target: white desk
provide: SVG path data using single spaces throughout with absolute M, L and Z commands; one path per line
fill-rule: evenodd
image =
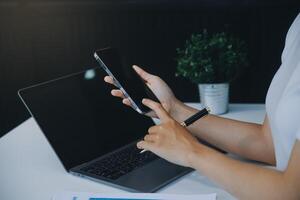
M 54 194 L 64 191 L 81 191 L 101 193 L 103 192 L 110 193 L 122 193 L 124 191 L 108 186 L 68 174 L 64 169 L 61 163 L 34 120 L 31 118 L 26 121 L 11 131 L 0 139 L 0 200 L 50 200 Z M 193 172 L 160 190 L 161 193 L 190 194 L 217 193 L 219 200 L 226 199 L 233 199 L 233 197 L 222 189 L 218 187 L 203 176 L 197 172 Z M 230 112 L 223 116 L 225 117 L 254 122 L 261 123 L 264 117 L 265 111 L 264 105 L 254 104 L 234 104 L 230 106 Z M 198 108 L 199 104 L 189 104 Z

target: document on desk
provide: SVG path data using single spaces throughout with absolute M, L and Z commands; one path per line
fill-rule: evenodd
M 147 193 L 133 193 L 111 194 L 96 194 L 80 192 L 63 192 L 53 197 L 53 200 L 216 200 L 216 194 L 209 194 L 189 195 L 169 194 Z

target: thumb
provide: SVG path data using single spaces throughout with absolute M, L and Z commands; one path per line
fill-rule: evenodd
M 149 73 L 144 70 L 138 66 L 137 65 L 133 65 L 133 68 L 139 76 L 147 82 L 149 82 L 147 81 L 151 78 L 152 74 Z

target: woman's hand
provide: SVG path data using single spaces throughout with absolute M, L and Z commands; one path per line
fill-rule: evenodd
M 179 101 L 177 100 L 169 86 L 159 77 L 151 74 L 145 71 L 141 68 L 135 65 L 134 64 L 133 68 L 140 77 L 145 81 L 147 85 L 157 97 L 164 108 L 168 113 L 172 113 L 175 108 L 177 103 L 179 103 Z M 127 99 L 124 95 L 121 90 L 117 89 L 115 89 L 111 91 L 111 95 L 122 98 L 123 100 L 122 102 L 126 105 L 131 106 L 129 99 Z M 107 75 L 104 79 L 106 83 L 114 84 L 113 78 Z M 157 117 L 154 113 L 150 112 L 152 113 L 147 114 L 152 117 Z
M 144 138 L 144 140 L 137 143 L 137 148 L 148 150 L 165 159 L 173 163 L 184 166 L 190 167 L 190 163 L 189 158 L 195 153 L 199 150 L 200 145 L 198 141 L 182 126 L 172 118 L 170 116 L 162 106 L 158 103 L 148 99 L 144 99 L 143 104 L 147 106 L 153 110 L 159 118 L 161 120 L 161 124 L 155 126 L 149 127 L 148 134 Z

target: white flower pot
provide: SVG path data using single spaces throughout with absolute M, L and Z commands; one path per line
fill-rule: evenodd
M 200 84 L 198 85 L 199 89 L 200 99 L 202 105 L 209 108 L 211 110 L 211 114 L 223 114 L 227 112 L 228 111 L 229 91 L 229 84 L 227 83 L 221 83 L 219 84 Z

